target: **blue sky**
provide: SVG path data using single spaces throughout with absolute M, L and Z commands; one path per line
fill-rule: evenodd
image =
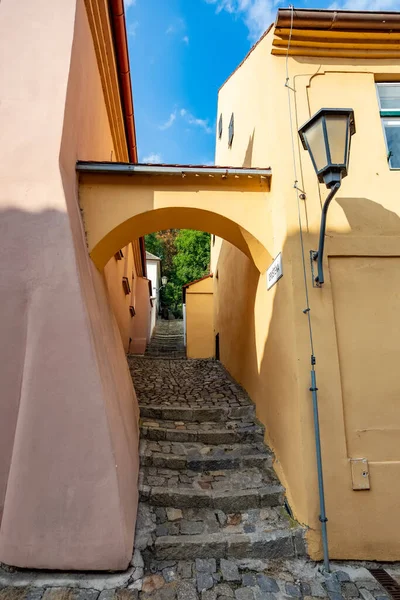
M 126 17 L 139 156 L 139 161 L 191 164 L 213 164 L 214 155 L 217 97 L 218 89 L 245 56 L 252 45 L 275 18 L 277 6 L 273 0 L 125 0 Z M 301 0 L 295 8 L 352 8 L 356 10 L 387 10 L 399 8 L 400 0 L 357 0 L 329 1 Z

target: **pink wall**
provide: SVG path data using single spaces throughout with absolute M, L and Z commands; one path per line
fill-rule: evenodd
M 147 343 L 149 340 L 150 324 L 151 310 L 149 286 L 149 280 L 144 278 L 138 278 L 136 284 L 136 293 L 135 306 L 136 314 L 133 325 L 133 338 L 131 346 L 131 352 L 135 354 L 143 354 L 146 348 Z
M 136 267 L 131 243 L 122 249 L 124 257 L 120 260 L 116 260 L 113 256 L 108 262 L 104 270 L 106 284 L 111 306 L 117 322 L 125 352 L 137 354 L 144 354 L 149 336 L 150 324 L 150 292 L 148 279 L 139 276 Z M 124 276 L 128 278 L 131 289 L 131 293 L 126 296 L 122 286 L 122 280 Z M 134 306 L 136 316 L 132 317 L 129 311 L 129 306 Z
M 0 266 L 2 274 L 0 281 L 0 378 L 2 382 L 0 433 L 0 561 L 22 567 L 61 569 L 124 569 L 131 555 L 137 502 L 138 442 L 138 409 L 118 330 L 110 308 L 103 277 L 89 260 L 78 205 L 75 159 L 109 160 L 113 147 L 90 32 L 82 0 L 71 2 L 48 0 L 3 0 L 0 15 L 0 88 L 3 92 L 0 107 L 0 212 Z

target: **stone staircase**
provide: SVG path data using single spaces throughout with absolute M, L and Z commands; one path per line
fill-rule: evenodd
M 175 561 L 187 561 L 199 559 L 270 559 L 293 558 L 305 555 L 304 530 L 290 518 L 284 506 L 284 491 L 272 469 L 273 455 L 263 441 L 264 429 L 255 416 L 255 407 L 244 391 L 229 375 L 217 360 L 178 360 L 170 361 L 130 357 L 130 364 L 141 409 L 140 474 L 140 501 L 135 546 L 142 552 L 147 572 L 156 573 Z
M 151 339 L 146 349 L 145 356 L 148 357 L 152 357 L 173 359 L 186 358 L 186 352 L 184 344 L 184 329 L 182 320 L 173 320 L 171 321 L 158 319 Z

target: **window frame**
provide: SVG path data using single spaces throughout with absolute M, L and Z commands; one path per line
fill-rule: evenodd
M 391 151 L 388 146 L 388 143 L 386 133 L 385 124 L 390 120 L 398 121 L 400 126 L 400 96 L 399 99 L 399 109 L 391 108 L 382 108 L 381 99 L 380 95 L 379 90 L 385 87 L 391 87 L 396 86 L 400 88 L 400 81 L 394 81 L 392 82 L 376 82 L 376 90 L 381 122 L 385 145 L 387 153 L 386 156 L 388 165 L 390 170 L 400 170 L 400 167 L 396 167 L 392 166 L 390 162 L 391 156 Z
M 234 129 L 235 125 L 234 112 L 232 112 L 229 124 L 228 135 L 228 147 L 231 148 L 233 143 L 234 135 Z
M 221 112 L 220 115 L 218 125 L 218 139 L 220 139 L 222 138 L 223 128 L 223 117 Z

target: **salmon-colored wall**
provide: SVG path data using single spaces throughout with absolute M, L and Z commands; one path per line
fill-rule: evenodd
M 123 258 L 118 260 L 114 257 L 109 260 L 104 271 L 106 283 L 112 308 L 117 321 L 125 353 L 144 354 L 149 337 L 151 312 L 149 279 L 138 275 L 138 270 L 135 263 L 132 243 L 122 249 Z M 126 294 L 122 284 L 123 276 L 128 278 L 131 293 Z M 135 314 L 132 318 L 129 307 L 134 306 Z
M 66 569 L 125 569 L 131 556 L 137 500 L 138 446 L 138 409 L 116 322 L 112 314 L 103 277 L 95 268 L 88 257 L 78 203 L 75 164 L 76 159 L 109 160 L 113 147 L 96 60 L 83 0 L 68 2 L 3 0 L 0 15 L 0 30 L 2 102 L 0 106 L 1 137 L 0 186 L 1 233 L 0 266 L 2 270 L 0 329 L 0 378 L 2 382 L 0 433 L 0 561 L 22 567 Z
M 132 339 L 131 347 L 130 351 L 135 354 L 143 354 L 150 337 L 150 327 L 151 309 L 149 280 L 145 278 L 138 278 L 136 284 L 135 308 L 136 314 L 133 322 Z

